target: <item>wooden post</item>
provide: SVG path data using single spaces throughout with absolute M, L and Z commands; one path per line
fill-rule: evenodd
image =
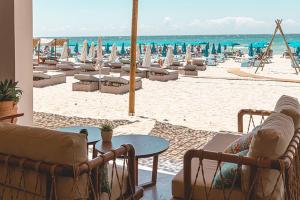
M 130 67 L 130 82 L 129 101 L 129 115 L 132 116 L 135 114 L 135 88 L 136 68 L 136 50 L 137 36 L 137 32 L 138 12 L 138 0 L 131 0 L 133 1 L 132 14 L 132 19 L 131 38 L 131 54 L 130 58 L 131 62 Z
M 55 46 L 54 47 L 55 51 L 54 60 L 56 60 L 56 39 L 54 40 L 54 44 Z

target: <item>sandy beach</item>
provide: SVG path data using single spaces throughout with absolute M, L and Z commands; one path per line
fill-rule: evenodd
M 140 122 L 145 121 L 144 127 L 153 121 L 167 122 L 174 125 L 180 125 L 199 130 L 218 131 L 222 130 L 227 131 L 236 131 L 237 127 L 237 114 L 239 110 L 244 108 L 263 109 L 271 110 L 275 105 L 276 100 L 283 94 L 300 97 L 299 83 L 294 83 L 273 81 L 259 80 L 251 78 L 245 78 L 226 72 L 230 68 L 239 68 L 241 64 L 230 59 L 216 67 L 209 67 L 205 72 L 199 72 L 198 77 L 185 77 L 181 76 L 177 81 L 161 82 L 151 81 L 147 79 L 143 79 L 143 89 L 136 91 L 136 117 L 128 117 L 128 94 L 120 95 L 105 94 L 97 92 L 72 92 L 72 84 L 75 80 L 71 77 L 67 77 L 67 83 L 40 89 L 34 87 L 34 111 L 57 114 L 65 116 L 76 116 L 85 118 L 138 121 Z M 300 77 L 294 74 L 294 69 L 290 67 L 290 60 L 279 56 L 274 56 L 272 64 L 267 64 L 263 72 L 259 71 L 259 75 L 296 79 Z M 245 71 L 254 72 L 255 69 L 241 69 Z M 143 131 L 143 127 L 138 129 Z

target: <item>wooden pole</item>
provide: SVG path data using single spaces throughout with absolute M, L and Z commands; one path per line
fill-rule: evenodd
M 57 55 L 56 48 L 56 40 L 55 38 L 54 43 L 55 47 L 54 45 L 55 53 L 54 58 L 56 61 L 56 53 Z
M 136 50 L 137 36 L 137 32 L 138 12 L 138 0 L 132 0 L 133 4 L 132 11 L 132 19 L 131 38 L 131 54 L 130 58 L 131 62 L 130 67 L 130 82 L 129 101 L 129 115 L 132 116 L 135 114 L 135 88 L 136 68 Z
M 40 39 L 38 42 L 38 66 L 40 63 Z
M 280 24 L 278 24 L 278 26 L 280 33 L 281 34 L 283 38 L 289 54 L 291 58 L 293 65 L 294 63 L 294 68 L 296 72 L 297 75 L 298 73 L 297 68 L 299 71 L 299 66 L 296 60 L 295 59 L 293 54 L 289 46 L 284 33 L 282 29 Z M 281 24 L 282 19 L 281 21 L 277 20 L 279 21 L 278 23 L 280 22 Z

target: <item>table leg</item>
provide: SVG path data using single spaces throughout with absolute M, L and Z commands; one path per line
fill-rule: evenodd
M 153 185 L 156 185 L 157 179 L 158 162 L 158 155 L 157 155 L 153 157 L 153 162 L 152 177 L 152 181 Z
M 158 155 L 157 155 L 153 157 L 152 176 L 151 181 L 149 182 L 144 183 L 140 185 L 139 186 L 137 182 L 137 186 L 143 187 L 144 188 L 151 187 L 156 185 L 157 179 L 158 163 Z

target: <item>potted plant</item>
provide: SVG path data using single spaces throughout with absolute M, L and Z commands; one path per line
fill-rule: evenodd
M 17 87 L 18 83 L 11 80 L 3 80 L 5 81 L 0 81 L 0 116 L 5 116 L 10 115 L 17 114 L 17 105 L 21 96 L 23 92 Z
M 112 137 L 113 133 L 113 127 L 109 124 L 105 124 L 99 129 L 101 129 L 101 133 L 102 141 L 105 142 L 111 142 Z

